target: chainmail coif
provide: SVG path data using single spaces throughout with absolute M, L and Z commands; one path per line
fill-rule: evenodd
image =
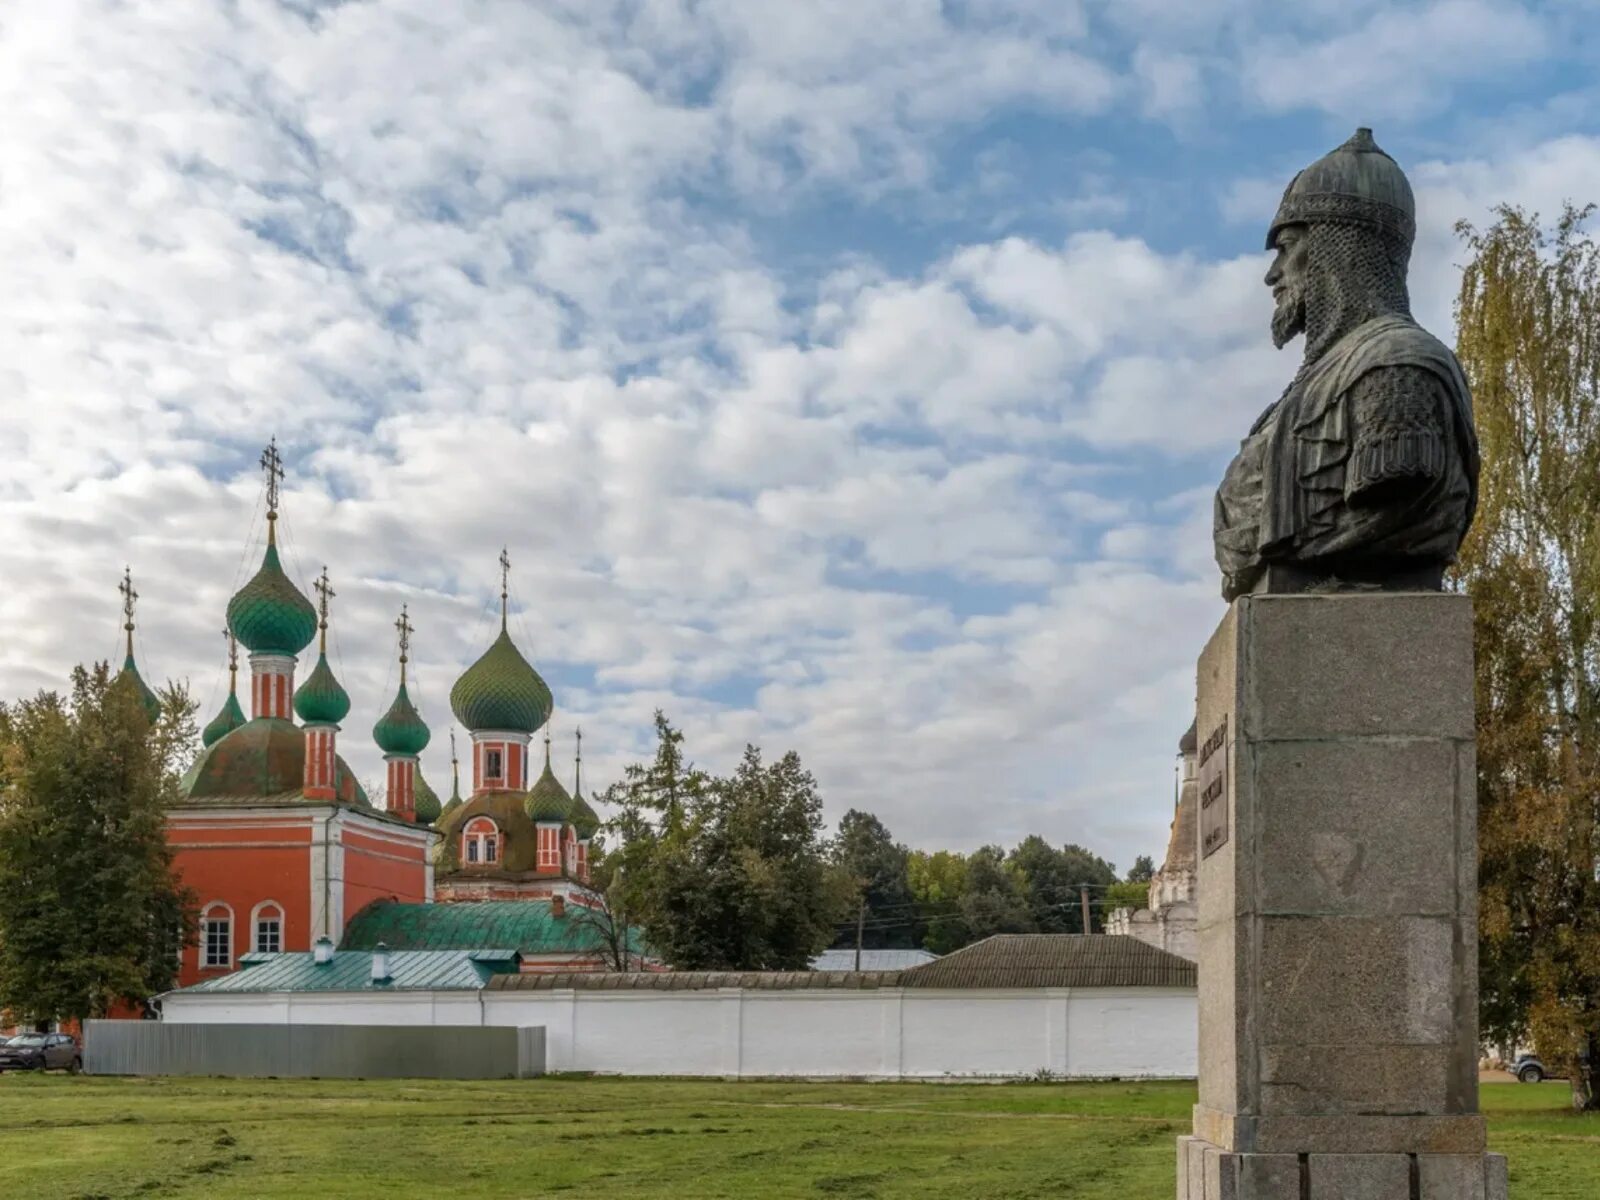
M 1319 222 L 1306 225 L 1307 265 L 1304 301 L 1306 348 L 1300 375 L 1324 355 L 1341 337 L 1368 320 L 1384 314 L 1410 314 L 1406 277 L 1410 249 L 1402 240 L 1361 226 Z

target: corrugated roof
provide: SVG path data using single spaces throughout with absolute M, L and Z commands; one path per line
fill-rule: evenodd
M 498 974 L 517 971 L 519 956 L 512 950 L 501 948 L 478 951 L 432 951 L 398 950 L 388 953 L 390 980 L 378 984 L 371 979 L 373 953 L 337 950 L 328 964 L 317 964 L 313 953 L 291 953 L 245 956 L 238 971 L 179 990 L 183 993 L 344 992 L 383 992 L 429 990 L 478 990 Z
M 937 956 L 925 949 L 863 949 L 860 953 L 860 969 L 864 971 L 888 971 L 908 969 L 934 960 Z M 856 969 L 856 951 L 852 949 L 831 949 L 821 953 L 811 960 L 810 966 L 813 971 L 852 971 Z
M 806 970 L 779 972 L 704 972 L 672 971 L 623 973 L 605 972 L 543 972 L 497 977 L 487 985 L 490 990 L 546 991 L 570 989 L 608 991 L 690 991 L 738 988 L 753 990 L 864 990 L 896 986 L 902 972 L 823 972 Z
M 924 988 L 1128 987 L 1195 987 L 1197 964 L 1126 935 L 1084 935 L 996 934 L 927 964 L 902 972 L 902 986 Z
M 395 950 L 465 950 L 512 947 L 525 956 L 559 953 L 585 953 L 599 950 L 602 944 L 601 932 L 577 903 L 568 900 L 564 917 L 554 916 L 549 899 L 415 904 L 381 901 L 365 906 L 347 925 L 339 947 L 343 950 L 372 950 L 380 941 Z M 638 930 L 629 930 L 631 947 L 637 954 L 645 951 Z
M 996 935 L 926 964 L 901 971 L 546 973 L 500 976 L 488 982 L 489 990 L 626 990 L 685 991 L 730 988 L 780 990 L 872 989 L 894 987 L 937 989 L 1143 987 L 1194 988 L 1196 981 L 1195 963 L 1124 935 Z

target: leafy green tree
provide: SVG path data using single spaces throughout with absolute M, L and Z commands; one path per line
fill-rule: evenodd
M 1480 851 L 1481 987 L 1484 1032 L 1505 1043 L 1530 1033 L 1544 1058 L 1572 1079 L 1574 1106 L 1600 1109 L 1600 661 L 1600 250 L 1582 230 L 1589 210 L 1566 209 L 1549 232 L 1524 212 L 1506 206 L 1487 230 L 1458 227 L 1469 254 L 1458 299 L 1459 356 L 1471 384 L 1483 458 L 1478 517 L 1460 555 L 1457 577 L 1474 598 Z
M 894 841 L 890 832 L 876 816 L 852 809 L 842 818 L 833 848 L 835 864 L 841 873 L 843 885 L 851 892 L 859 911 L 841 925 L 834 944 L 843 948 L 856 945 L 856 919 L 861 919 L 863 948 L 912 947 L 920 941 L 919 923 L 908 878 L 908 849 Z
M 1140 855 L 1136 859 L 1134 864 L 1126 876 L 1126 880 L 1131 883 L 1148 883 L 1152 880 L 1155 873 L 1155 867 L 1152 857 L 1148 855 Z
M 948 953 L 966 944 L 969 939 L 961 905 L 968 888 L 967 862 L 964 856 L 956 852 L 941 850 L 935 852 L 911 851 L 907 859 L 908 886 L 917 905 L 923 947 L 936 954 Z
M 644 925 L 646 911 L 654 896 L 658 866 L 669 847 L 675 847 L 686 837 L 684 813 L 696 807 L 705 795 L 710 778 L 685 760 L 682 747 L 683 737 L 659 709 L 655 711 L 656 753 L 650 762 L 627 765 L 622 780 L 609 786 L 601 799 L 617 813 L 606 825 L 610 835 L 605 854 L 596 856 L 592 869 L 618 923 Z
M 675 968 L 708 970 L 802 969 L 832 939 L 844 902 L 823 832 L 822 805 L 814 780 L 793 751 L 769 765 L 752 745 L 731 777 L 716 778 L 692 768 L 682 756 L 682 735 L 657 713 L 658 755 L 651 764 L 628 768 L 623 781 L 607 790 L 606 799 L 621 809 L 612 827 L 621 844 L 607 858 L 614 899 L 644 929 L 650 946 Z
M 1026 881 L 1008 859 L 1004 851 L 998 846 L 984 846 L 967 856 L 967 889 L 961 900 L 960 909 L 965 929 L 965 943 L 1002 933 L 1028 933 L 1039 932 L 1029 901 Z
M 105 1015 L 118 1001 L 134 1004 L 173 985 L 180 946 L 193 935 L 192 896 L 176 881 L 165 833 L 165 807 L 177 794 L 178 770 L 192 754 L 194 706 L 181 686 L 167 687 L 154 728 L 133 688 L 117 683 L 104 663 L 74 670 L 70 700 L 49 692 L 0 709 L 0 1007 L 32 1018 L 91 1018 Z
M 1091 923 L 1098 905 L 1100 890 L 1117 880 L 1112 865 L 1080 846 L 1069 844 L 1058 850 L 1037 835 L 1029 835 L 1011 853 L 1006 861 L 1018 878 L 1036 929 L 1046 933 L 1082 933 L 1095 931 L 1084 928 L 1080 888 L 1087 883 L 1091 890 Z

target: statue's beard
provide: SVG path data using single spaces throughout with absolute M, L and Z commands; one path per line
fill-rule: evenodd
M 1272 338 L 1276 348 L 1281 349 L 1306 329 L 1306 306 L 1303 291 L 1298 287 L 1286 285 L 1273 313 L 1271 325 Z

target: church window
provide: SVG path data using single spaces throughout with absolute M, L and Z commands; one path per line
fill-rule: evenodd
M 206 907 L 201 924 L 201 940 L 202 966 L 207 968 L 228 967 L 232 966 L 231 913 L 227 906 L 219 903 Z
M 469 822 L 463 833 L 464 851 L 464 858 L 467 863 L 491 864 L 498 861 L 498 830 L 494 823 L 487 818 L 480 817 Z
M 278 953 L 282 951 L 283 933 L 283 912 L 275 903 L 267 902 L 257 908 L 254 919 L 254 952 L 259 953 Z
M 498 781 L 502 779 L 503 773 L 503 752 L 499 747 L 485 750 L 485 779 Z

